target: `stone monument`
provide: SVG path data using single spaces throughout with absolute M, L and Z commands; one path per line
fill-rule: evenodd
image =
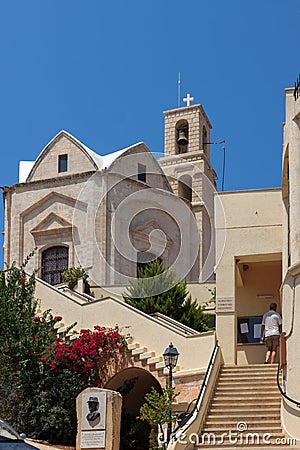
M 76 450 L 87 449 L 119 450 L 120 442 L 120 432 L 122 405 L 122 397 L 120 393 L 110 390 L 92 387 L 86 389 L 78 395 L 76 402 L 77 414 L 77 422 L 78 426 L 77 431 Z

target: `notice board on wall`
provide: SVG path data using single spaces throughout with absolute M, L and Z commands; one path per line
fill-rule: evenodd
M 252 317 L 240 317 L 237 319 L 238 335 L 238 343 L 240 344 L 247 343 L 251 344 L 255 344 L 260 342 L 260 337 L 262 320 L 262 316 L 254 316 Z

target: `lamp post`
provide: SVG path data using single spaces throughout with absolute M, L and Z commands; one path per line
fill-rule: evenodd
M 169 347 L 165 349 L 164 353 L 163 354 L 165 365 L 169 370 L 169 384 L 171 388 L 172 386 L 173 377 L 172 379 L 173 370 L 176 366 L 179 354 L 179 353 L 172 343 L 170 343 Z M 167 432 L 167 442 L 171 441 L 170 440 L 172 429 L 172 411 L 170 408 L 169 413 L 169 418 Z

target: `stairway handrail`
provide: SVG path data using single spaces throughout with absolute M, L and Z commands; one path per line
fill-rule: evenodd
M 158 312 L 153 313 L 149 316 L 156 318 L 160 321 L 172 324 L 172 325 L 177 327 L 177 329 L 181 330 L 187 335 L 196 335 L 200 334 L 200 332 L 184 324 L 183 324 L 177 320 Z
M 288 400 L 289 401 L 297 406 L 297 408 L 300 408 L 300 401 L 295 400 L 288 396 L 284 390 L 282 388 L 280 382 L 279 376 L 281 367 L 280 366 L 280 362 L 278 363 L 277 378 L 277 386 L 280 392 L 281 396 Z
M 189 426 L 193 423 L 200 411 L 206 394 L 208 385 L 211 377 L 212 370 L 215 364 L 216 359 L 220 348 L 219 344 L 217 340 L 210 359 L 199 393 L 197 399 L 196 403 L 193 409 L 181 422 L 174 430 L 171 435 L 171 440 L 175 441 L 179 438 L 181 434 L 177 436 L 178 431 L 182 429 L 188 422 L 190 422 Z

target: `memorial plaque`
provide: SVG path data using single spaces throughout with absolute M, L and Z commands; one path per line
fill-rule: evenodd
M 105 448 L 105 431 L 103 430 L 101 431 L 85 431 L 81 432 L 80 448 L 87 449 L 93 448 L 97 449 L 101 448 Z
M 93 392 L 82 395 L 82 411 L 81 430 L 106 430 L 106 404 L 107 400 L 106 396 L 106 392 Z
M 217 298 L 216 303 L 216 312 L 234 312 L 234 298 L 230 297 L 226 298 Z

